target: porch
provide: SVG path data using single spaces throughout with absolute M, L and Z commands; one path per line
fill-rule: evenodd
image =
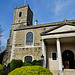
M 75 69 L 74 71 L 75 67 L 75 60 L 74 62 L 75 58 L 74 55 L 75 57 L 75 37 L 63 37 L 61 38 L 53 38 L 43 39 L 42 42 L 42 49 L 43 51 L 42 52 L 44 56 L 44 61 L 43 66 L 48 68 L 48 69 L 54 73 L 54 75 L 75 75 Z

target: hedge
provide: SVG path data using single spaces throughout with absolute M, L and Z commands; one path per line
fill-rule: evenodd
M 25 62 L 24 61 L 23 66 L 32 66 L 32 64 L 27 62 Z
M 37 66 L 37 65 L 41 66 L 42 65 L 42 61 L 40 60 L 33 60 L 32 64 Z
M 41 66 L 42 65 L 42 61 L 40 60 L 34 60 L 32 61 L 28 61 L 23 63 L 23 66 L 33 66 L 31 65 L 36 66 Z
M 3 67 L 0 63 L 0 75 L 4 75 L 3 68 Z
M 18 60 L 14 59 L 10 62 L 10 69 L 13 70 L 16 68 L 22 67 L 22 60 Z
M 8 74 L 9 75 L 53 75 L 52 72 L 51 73 L 48 69 L 41 66 L 24 66 L 20 68 L 17 68 Z

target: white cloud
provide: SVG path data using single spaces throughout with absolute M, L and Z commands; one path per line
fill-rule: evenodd
M 63 0 L 64 1 L 60 0 L 57 0 L 59 1 L 55 2 L 55 7 L 54 11 L 55 15 L 59 15 L 61 13 L 65 12 L 66 8 L 69 6 L 72 1 L 70 0 L 65 0 L 67 1 Z
M 59 3 L 57 3 L 55 9 L 55 14 L 58 15 L 58 14 L 62 9 L 62 5 Z

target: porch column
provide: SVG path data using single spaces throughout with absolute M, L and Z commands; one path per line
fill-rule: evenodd
M 61 75 L 62 69 L 62 61 L 61 52 L 60 41 L 57 37 L 56 43 L 57 41 L 57 52 L 58 58 L 59 70 L 59 75 Z
M 42 38 L 42 53 L 44 57 L 43 63 L 43 67 L 46 67 L 46 46 L 44 40 Z

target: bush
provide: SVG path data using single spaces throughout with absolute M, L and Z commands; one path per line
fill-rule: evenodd
M 10 68 L 10 63 L 8 63 L 7 67 Z
M 40 60 L 33 60 L 32 64 L 35 65 L 37 65 L 41 66 L 42 61 Z
M 8 75 L 53 75 L 48 69 L 41 66 L 23 66 L 25 67 L 18 68 L 9 73 Z
M 24 62 L 23 65 L 24 66 L 32 66 L 32 61 L 26 61 L 28 62 Z
M 32 64 L 32 61 L 28 61 L 25 63 L 29 63 Z
M 18 68 L 22 66 L 22 60 L 17 60 L 13 59 L 10 63 L 10 69 L 13 70 L 16 68 Z
M 37 62 L 37 60 L 33 60 L 32 64 L 35 65 Z
M 23 63 L 23 66 L 31 66 L 34 65 L 32 66 L 36 65 L 37 67 L 37 65 L 41 66 L 41 62 L 43 61 L 40 60 L 35 60 L 31 61 L 28 61 Z
M 23 66 L 32 66 L 32 64 L 27 62 L 25 62 L 24 61 Z
M 0 75 L 4 75 L 3 68 L 3 67 L 0 63 Z

